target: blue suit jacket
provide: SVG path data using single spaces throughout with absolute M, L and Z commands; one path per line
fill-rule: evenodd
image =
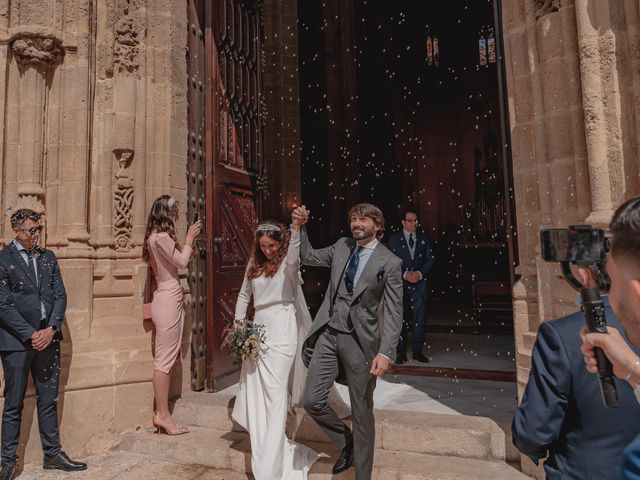
M 34 279 L 24 259 L 12 243 L 0 250 L 0 351 L 22 351 L 31 349 L 30 337 L 37 330 L 45 326 L 55 325 L 58 330 L 54 337 L 54 342 L 63 339 L 60 331 L 66 309 L 67 297 L 57 260 L 53 252 L 45 249 L 40 249 L 37 259 L 38 280 Z M 44 326 L 42 320 L 41 302 L 44 306 L 45 312 Z
M 415 236 L 416 240 L 414 259 L 411 258 L 409 247 L 405 238 L 402 230 L 389 235 L 388 248 L 397 256 L 402 260 L 403 285 L 405 294 L 420 293 L 426 295 L 427 291 L 426 284 L 426 279 L 433 263 L 433 255 L 430 240 L 424 233 L 417 232 Z M 403 279 L 405 271 L 417 271 L 421 272 L 423 278 L 420 282 L 413 284 Z
M 620 480 L 640 480 L 640 434 L 623 450 L 622 459 L 620 467 Z
M 619 379 L 615 380 L 620 402 L 620 407 L 608 409 L 604 407 L 596 375 L 587 372 L 580 349 L 579 331 L 585 325 L 583 313 L 579 312 L 568 316 L 540 324 L 532 355 L 532 368 L 522 401 L 515 414 L 512 424 L 513 441 L 516 447 L 536 463 L 548 454 L 544 467 L 548 479 L 614 479 L 618 477 L 620 459 L 623 449 L 640 431 L 640 407 L 629 384 Z M 621 326 L 608 303 L 608 297 L 604 296 L 607 324 L 621 330 Z

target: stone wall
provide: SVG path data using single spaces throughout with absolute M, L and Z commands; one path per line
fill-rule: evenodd
M 539 228 L 586 222 L 601 226 L 607 224 L 615 207 L 627 198 L 638 195 L 640 189 L 638 153 L 638 93 L 640 87 L 638 61 L 640 20 L 637 2 L 609 0 L 523 0 L 516 2 L 502 1 L 514 176 L 519 253 L 518 280 L 514 288 L 515 325 L 519 392 L 521 396 L 529 374 L 532 347 L 538 326 L 541 322 L 575 310 L 575 294 L 562 279 L 557 265 L 543 263 L 540 258 Z
M 69 299 L 64 332 L 61 391 L 59 405 L 63 445 L 72 456 L 80 456 L 104 447 L 123 429 L 150 426 L 152 407 L 152 344 L 150 326 L 142 323 L 141 306 L 147 268 L 140 260 L 147 212 L 154 199 L 161 193 L 170 193 L 186 203 L 185 152 L 187 147 L 186 82 L 186 3 L 167 0 L 0 0 L 0 73 L 5 81 L 0 83 L 0 139 L 2 143 L 0 197 L 0 237 L 4 243 L 13 238 L 8 219 L 14 208 L 29 207 L 45 213 L 44 244 L 58 255 Z M 26 461 L 37 460 L 41 455 L 34 411 L 33 388 L 29 389 L 23 428 L 32 430 L 25 438 Z M 176 392 L 182 387 L 181 377 L 190 377 L 177 369 Z M 182 217 L 178 229 L 184 236 L 185 221 Z M 188 352 L 188 339 L 185 334 L 184 352 Z

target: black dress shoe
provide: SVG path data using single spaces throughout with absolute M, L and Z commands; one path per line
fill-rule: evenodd
M 16 466 L 10 466 L 3 464 L 2 463 L 0 470 L 0 480 L 13 480 L 16 474 Z
M 353 451 L 353 444 L 349 443 L 343 449 L 339 458 L 333 467 L 332 472 L 333 475 L 337 475 L 348 469 L 352 466 L 354 460 Z
M 87 469 L 87 463 L 78 462 L 71 460 L 65 453 L 61 451 L 58 455 L 52 457 L 45 455 L 43 462 L 43 469 L 57 469 L 65 471 L 79 471 Z
M 429 363 L 429 358 L 420 353 L 413 356 L 413 359 L 419 362 L 425 363 Z

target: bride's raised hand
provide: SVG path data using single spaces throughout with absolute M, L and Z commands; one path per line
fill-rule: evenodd
M 294 209 L 292 213 L 292 224 L 294 229 L 298 229 L 308 221 L 309 215 L 310 212 L 305 208 L 307 207 L 303 205 L 300 207 L 294 204 Z

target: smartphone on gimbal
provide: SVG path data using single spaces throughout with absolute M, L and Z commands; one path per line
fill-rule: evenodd
M 563 228 L 541 229 L 541 254 L 544 261 L 551 262 L 568 262 L 580 264 L 588 264 L 602 261 L 606 258 L 606 254 L 608 249 L 608 242 L 603 229 L 595 228 L 580 225 L 568 228 Z
M 585 316 L 585 322 L 589 332 L 608 333 L 604 305 L 597 287 L 582 285 L 571 271 L 570 264 L 586 267 L 600 262 L 604 263 L 609 247 L 609 242 L 603 229 L 593 228 L 589 225 L 575 225 L 560 229 L 542 229 L 540 233 L 541 243 L 541 254 L 544 261 L 560 263 L 563 276 L 568 283 L 580 293 L 581 303 L 581 309 Z M 611 363 L 600 348 L 594 349 L 598 367 L 598 379 L 604 404 L 607 408 L 614 408 L 619 406 L 619 398 L 617 392 Z

